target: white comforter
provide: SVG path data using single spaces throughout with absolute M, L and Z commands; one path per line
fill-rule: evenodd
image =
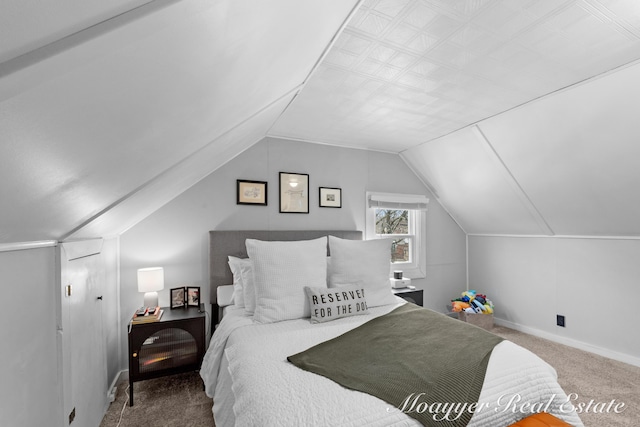
M 300 369 L 286 361 L 287 357 L 341 334 L 377 316 L 387 313 L 398 305 L 372 308 L 368 315 L 350 317 L 321 324 L 311 324 L 307 318 L 270 324 L 255 324 L 239 310 L 229 309 L 212 338 L 201 369 L 207 395 L 214 399 L 213 411 L 217 427 L 238 426 L 380 426 L 421 426 L 417 421 L 391 405 L 371 395 L 347 389 L 324 377 Z M 575 426 L 583 426 L 557 381 L 556 372 L 551 366 L 529 351 L 507 340 L 496 346 L 492 353 L 478 406 L 469 425 L 499 427 L 508 425 L 534 412 L 545 410 Z M 430 408 L 435 417 L 443 417 L 449 408 Z

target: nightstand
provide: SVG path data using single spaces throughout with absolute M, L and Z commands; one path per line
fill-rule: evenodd
M 205 351 L 205 314 L 202 304 L 200 308 L 196 307 L 173 309 L 163 307 L 164 312 L 160 320 L 156 322 L 129 325 L 128 341 L 129 353 L 129 374 L 130 394 L 129 405 L 133 407 L 134 382 L 185 372 L 199 370 Z
M 421 306 L 423 306 L 423 289 L 400 288 L 392 289 L 392 290 L 395 295 L 400 297 L 411 303 Z

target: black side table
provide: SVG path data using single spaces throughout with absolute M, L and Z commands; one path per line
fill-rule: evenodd
M 409 302 L 413 303 L 420 306 L 423 306 L 423 289 L 400 288 L 392 289 L 393 293 Z
M 162 306 L 163 314 L 159 321 L 149 323 L 137 324 L 130 323 L 128 337 L 129 362 L 130 406 L 133 406 L 134 382 L 180 373 L 199 370 L 205 351 L 205 317 L 204 306 L 174 309 Z

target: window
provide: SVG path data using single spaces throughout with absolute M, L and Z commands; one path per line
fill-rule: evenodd
M 411 262 L 412 258 L 415 235 L 414 234 L 415 228 L 413 223 L 415 219 L 415 212 L 404 209 L 394 209 L 374 208 L 375 218 L 376 237 L 388 237 L 393 238 L 391 252 L 391 263 L 404 263 Z
M 392 238 L 390 270 L 402 270 L 405 277 L 414 278 L 420 278 L 425 277 L 426 268 L 425 241 L 424 236 L 426 217 L 426 207 L 429 200 L 424 196 L 416 195 L 379 193 L 367 193 L 367 239 L 380 238 Z

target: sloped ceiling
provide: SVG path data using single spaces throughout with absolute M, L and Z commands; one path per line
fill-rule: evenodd
M 120 14 L 127 12 L 152 1 L 153 0 L 84 0 L 80 2 L 65 1 L 45 2 L 38 0 L 2 0 L 0 22 L 0 38 L 3 42 L 0 54 L 0 64 L 14 58 L 25 54 L 86 29 Z
M 640 59 L 640 2 L 627 0 L 504 1 L 372 0 L 362 4 L 312 78 L 269 133 L 274 136 L 398 152 L 467 233 L 490 234 L 640 236 L 639 201 L 633 194 L 640 177 L 640 128 L 634 116 L 639 109 L 640 66 L 630 66 Z
M 639 129 L 632 112 L 637 110 L 640 43 L 640 3 L 635 0 L 460 0 L 315 0 L 170 0 L 58 1 L 49 6 L 35 0 L 4 0 L 0 22 L 0 243 L 85 238 L 121 233 L 264 136 L 277 137 L 399 153 L 467 233 L 639 235 L 640 226 L 633 222 L 640 208 L 633 200 L 633 186 L 640 181 Z
M 569 235 L 640 236 L 640 200 L 637 196 L 637 189 L 640 182 L 640 121 L 636 118 L 640 107 L 640 63 L 584 84 L 529 104 L 478 124 L 487 141 L 518 183 L 522 192 L 535 208 L 548 226 L 550 234 Z
M 305 88 L 270 131 L 270 135 L 388 151 L 399 152 L 442 136 L 555 91 L 629 63 L 640 58 L 640 2 L 633 0 L 558 0 L 551 1 L 473 0 L 367 0 L 361 5 Z
M 140 2 L 118 2 L 107 8 L 97 1 L 84 5 L 89 13 L 65 14 L 66 9 L 75 9 L 77 1 L 59 1 L 60 10 L 55 13 L 40 8 L 40 2 L 9 1 L 9 14 L 0 13 L 5 63 L 0 64 L 0 157 L 2 213 L 0 217 L 0 243 L 101 236 L 121 232 L 254 143 L 261 139 L 301 86 L 354 7 L 355 1 L 334 0 L 311 3 L 294 0 L 250 1 L 213 1 L 205 0 L 155 1 L 104 20 L 104 16 L 126 7 L 138 6 Z M 15 18 L 35 29 L 42 20 L 52 23 L 32 34 L 21 25 L 10 23 Z M 77 33 L 77 22 L 91 26 Z

